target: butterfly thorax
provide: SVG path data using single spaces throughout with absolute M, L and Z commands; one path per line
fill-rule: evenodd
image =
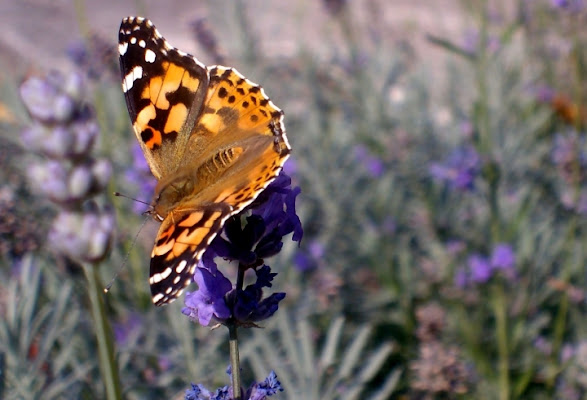
M 156 187 L 154 199 L 152 203 L 153 213 L 153 217 L 157 220 L 163 220 L 171 212 L 183 204 L 185 205 L 191 197 L 194 197 L 208 186 L 212 185 L 224 175 L 235 163 L 239 157 L 244 151 L 242 147 L 232 147 L 218 151 L 215 155 L 204 162 L 196 166 L 192 165 L 182 168 L 174 174 L 166 178 L 161 179 Z

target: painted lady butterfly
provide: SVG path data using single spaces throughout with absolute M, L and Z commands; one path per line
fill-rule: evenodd
M 118 47 L 122 77 L 122 86 L 134 130 L 152 172 L 158 180 L 150 211 L 154 218 L 162 222 L 152 251 L 149 278 L 153 304 L 162 305 L 174 301 L 191 281 L 197 264 L 209 244 L 222 228 L 227 218 L 240 212 L 256 198 L 279 173 L 291 150 L 287 140 L 283 120 L 283 112 L 270 101 L 261 87 L 248 80 L 234 69 L 220 66 L 206 67 L 194 57 L 172 47 L 161 35 L 148 18 L 128 17 L 121 22 Z

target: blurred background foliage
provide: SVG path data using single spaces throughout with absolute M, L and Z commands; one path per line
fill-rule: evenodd
M 463 30 L 451 36 L 416 28 L 389 26 L 381 16 L 394 10 L 394 1 L 323 0 L 318 53 L 300 43 L 277 55 L 260 45 L 255 17 L 246 2 L 200 2 L 201 15 L 180 28 L 203 52 L 196 57 L 209 64 L 226 62 L 265 87 L 273 101 L 285 111 L 287 132 L 294 151 L 286 169 L 303 191 L 297 204 L 305 232 L 301 247 L 287 246 L 271 263 L 279 274 L 274 284 L 288 295 L 276 317 L 263 328 L 241 332 L 244 382 L 262 379 L 273 368 L 286 388 L 280 398 L 465 399 L 579 399 L 587 397 L 586 238 L 587 191 L 586 92 L 587 4 L 581 0 L 453 1 L 451 7 Z M 84 281 L 79 265 L 54 251 L 46 236 L 56 210 L 27 183 L 27 168 L 37 158 L 18 137 L 29 121 L 19 100 L 17 79 L 0 80 L 0 252 L 2 256 L 0 310 L 0 399 L 104 398 Z M 107 195 L 100 200 L 115 207 L 118 227 L 109 258 L 101 263 L 100 273 L 107 282 L 121 265 L 126 265 L 105 300 L 112 324 L 124 395 L 129 399 L 180 398 L 190 382 L 203 382 L 208 386 L 228 384 L 226 332 L 198 327 L 181 315 L 181 301 L 159 310 L 151 305 L 147 282 L 148 260 L 157 225 L 149 221 L 134 240 L 143 220 L 136 204 Z M 97 152 L 111 161 L 114 173 L 109 188 L 149 201 L 153 183 L 137 149 L 120 88 L 114 36 L 95 35 L 78 1 L 78 21 L 84 36 L 72 41 L 62 58 L 86 75 L 87 93 L 101 128 Z M 307 17 L 302 6 L 298 15 L 283 15 L 285 24 Z M 413 38 L 428 41 L 430 53 L 414 47 Z M 142 3 L 136 11 L 158 22 Z M 40 62 L 42 72 L 51 67 Z

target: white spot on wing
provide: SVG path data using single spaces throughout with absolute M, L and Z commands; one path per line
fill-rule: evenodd
M 132 44 L 136 44 L 137 42 L 137 38 L 135 37 L 131 37 L 130 42 Z
M 149 63 L 153 63 L 154 62 L 156 58 L 156 53 L 149 49 L 148 48 L 145 52 L 145 61 Z
M 177 274 L 181 274 L 187 265 L 187 261 L 186 260 L 182 260 L 178 265 L 175 270 Z
M 141 78 L 143 74 L 143 70 L 141 66 L 135 66 L 125 77 L 123 83 L 123 90 L 125 93 L 133 87 L 134 81 Z
M 141 39 L 138 43 L 140 47 L 144 48 L 146 47 L 146 43 L 145 41 Z
M 167 267 L 163 272 L 161 272 L 162 279 L 167 279 L 172 272 L 171 268 Z
M 128 48 L 128 42 L 123 42 L 125 43 L 120 43 L 118 47 L 119 54 L 122 56 L 124 56 Z
M 153 303 L 157 303 L 164 298 L 164 295 L 160 293 L 157 294 L 152 297 L 152 301 Z

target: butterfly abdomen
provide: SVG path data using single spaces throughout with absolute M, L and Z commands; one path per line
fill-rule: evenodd
M 245 150 L 241 147 L 234 147 L 232 148 L 225 149 L 217 153 L 200 167 L 199 172 L 202 174 L 212 175 L 216 175 L 220 173 L 230 167 L 243 152 Z

